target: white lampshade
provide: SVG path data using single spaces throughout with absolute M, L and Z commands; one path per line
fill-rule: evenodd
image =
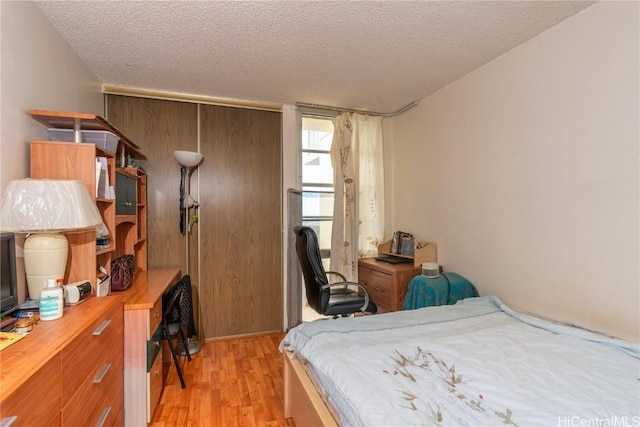
M 199 153 L 195 152 L 188 151 L 174 150 L 174 155 L 177 161 L 181 166 L 190 167 L 194 167 L 198 165 L 203 159 L 203 155 Z
M 30 298 L 39 299 L 40 290 L 45 287 L 47 279 L 63 278 L 66 267 L 68 251 L 68 241 L 61 233 L 93 228 L 97 230 L 102 224 L 102 218 L 93 199 L 84 183 L 78 180 L 25 179 L 12 181 L 8 184 L 3 194 L 0 210 L 0 230 L 30 234 L 25 242 L 24 259 Z

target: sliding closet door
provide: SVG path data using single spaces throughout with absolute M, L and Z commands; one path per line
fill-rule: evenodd
M 201 105 L 200 116 L 201 151 L 207 164 L 200 168 L 200 245 L 201 273 L 201 316 L 205 338 L 209 338 L 281 330 L 283 313 L 281 229 L 282 218 L 281 195 L 281 113 L 219 106 Z
M 148 268 L 179 268 L 185 271 L 185 240 L 179 229 L 179 203 L 180 169 L 173 155 L 173 150 L 200 151 L 205 157 L 191 179 L 191 193 L 200 203 L 198 223 L 194 224 L 190 240 L 190 255 L 189 270 L 194 288 L 194 301 L 199 337 L 206 339 L 241 334 L 257 333 L 282 329 L 283 308 L 281 232 L 281 113 L 273 112 L 122 96 L 109 94 L 106 98 L 106 115 L 109 120 L 139 146 L 148 158 L 143 165 L 148 174 Z M 200 109 L 200 141 L 198 145 L 198 109 Z
M 106 95 L 106 118 L 140 147 L 148 160 L 141 162 L 148 175 L 147 200 L 148 223 L 148 268 L 179 268 L 185 273 L 185 238 L 180 232 L 179 222 L 180 206 L 179 195 L 181 175 L 180 168 L 173 155 L 174 150 L 197 151 L 197 104 L 115 95 Z M 193 279 L 197 279 L 197 258 L 190 255 L 190 273 Z M 190 241 L 191 254 L 197 255 L 197 234 L 193 234 Z M 192 190 L 194 191 L 197 173 L 194 173 Z M 192 280 L 196 287 L 198 281 Z M 197 194 L 192 192 L 197 199 Z

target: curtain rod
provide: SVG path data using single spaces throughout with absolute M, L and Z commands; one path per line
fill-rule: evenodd
M 348 112 L 365 114 L 386 117 L 392 117 L 400 114 L 418 105 L 418 101 L 413 101 L 396 111 L 388 113 L 376 112 L 361 110 L 336 107 L 323 105 L 304 103 L 299 102 L 295 104 L 297 107 L 321 110 L 338 112 L 339 113 L 344 112 Z

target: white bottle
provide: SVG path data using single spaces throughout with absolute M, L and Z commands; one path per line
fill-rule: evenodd
M 40 319 L 45 321 L 58 319 L 63 316 L 63 308 L 64 304 L 63 289 L 56 284 L 56 280 L 48 278 L 46 287 L 41 290 L 40 295 Z

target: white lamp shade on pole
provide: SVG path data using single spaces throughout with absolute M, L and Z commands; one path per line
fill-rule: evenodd
M 197 203 L 190 194 L 190 179 L 192 171 L 201 163 L 203 156 L 201 153 L 181 150 L 175 150 L 174 154 L 176 161 L 181 165 L 181 181 L 185 187 L 181 187 L 181 232 L 183 231 L 182 227 L 184 227 L 185 241 L 185 273 L 189 275 L 189 225 L 190 217 L 189 212 L 192 207 L 197 207 Z
M 189 252 L 189 236 L 191 224 L 190 210 L 198 208 L 199 204 L 190 194 L 190 183 L 191 173 L 203 161 L 203 155 L 196 152 L 176 150 L 174 154 L 176 161 L 181 165 L 181 192 L 180 196 L 181 200 L 181 232 L 184 232 L 185 238 L 185 274 L 189 276 L 189 265 L 190 261 Z M 187 342 L 182 344 L 178 349 L 178 353 L 182 355 L 186 355 L 185 347 L 189 349 L 189 354 L 196 354 L 200 349 L 200 345 L 187 336 Z
M 197 166 L 201 162 L 203 158 L 202 154 L 196 152 L 188 151 L 177 150 L 173 152 L 178 163 L 182 166 L 189 167 L 189 168 Z

